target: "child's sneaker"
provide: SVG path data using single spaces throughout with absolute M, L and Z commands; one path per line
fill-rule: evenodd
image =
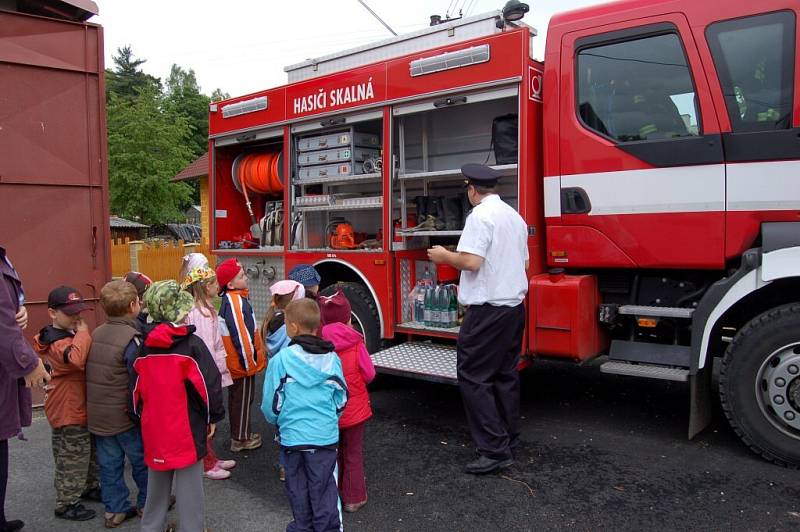
M 249 439 L 241 440 L 231 439 L 231 452 L 240 452 L 246 450 L 251 450 L 258 449 L 262 444 L 262 440 L 260 435 L 255 433 L 251 433 Z
M 208 478 L 212 480 L 222 480 L 230 478 L 231 472 L 216 466 L 203 474 Z
M 75 503 L 65 507 L 57 508 L 54 512 L 57 518 L 74 521 L 86 521 L 92 519 L 96 516 L 96 512 L 83 506 L 81 503 Z
M 215 465 L 215 467 L 220 468 L 226 470 L 231 470 L 235 468 L 237 464 L 238 463 L 234 460 L 218 460 Z

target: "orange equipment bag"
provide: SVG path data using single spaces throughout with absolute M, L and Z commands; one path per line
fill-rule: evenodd
M 354 230 L 351 224 L 347 222 L 340 222 L 335 227 L 331 233 L 329 239 L 331 248 L 336 249 L 356 249 Z

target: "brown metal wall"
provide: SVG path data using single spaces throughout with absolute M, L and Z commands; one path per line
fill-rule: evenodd
M 107 161 L 102 28 L 95 25 L 59 21 L 0 10 L 0 244 L 6 248 L 24 283 L 30 316 L 29 337 L 47 323 L 46 302 L 48 291 L 59 284 L 74 285 L 86 298 L 96 299 L 102 286 L 110 277 Z M 99 308 L 86 316 L 92 328 L 103 316 Z

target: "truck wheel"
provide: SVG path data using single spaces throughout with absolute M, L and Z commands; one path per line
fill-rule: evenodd
M 795 303 L 770 310 L 753 319 L 739 331 L 726 351 L 722 363 L 719 386 L 722 407 L 732 427 L 745 444 L 768 460 L 793 469 L 800 467 L 800 304 Z
M 368 351 L 373 354 L 381 348 L 381 337 L 380 320 L 376 303 L 371 295 L 363 285 L 356 283 L 336 283 L 320 291 L 321 295 L 329 296 L 341 289 L 351 305 L 352 313 L 352 324 L 354 328 L 363 334 Z

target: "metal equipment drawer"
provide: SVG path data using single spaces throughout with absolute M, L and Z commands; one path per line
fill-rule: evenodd
M 349 147 L 353 146 L 372 147 L 376 148 L 380 146 L 380 141 L 379 136 L 365 133 L 356 133 L 352 135 L 348 132 L 340 132 L 342 133 L 329 134 L 313 137 L 301 138 L 298 142 L 298 151 L 303 152 L 334 148 Z
M 348 163 L 352 159 L 358 162 L 362 162 L 366 159 L 371 158 L 376 159 L 379 154 L 379 150 L 375 149 L 357 147 L 355 148 L 344 148 L 328 150 L 300 153 L 297 156 L 297 165 L 304 166 L 322 164 L 328 164 L 346 161 Z
M 349 176 L 354 174 L 354 169 L 352 164 L 348 162 L 338 164 L 303 167 L 298 169 L 298 179 L 308 179 L 330 177 L 336 177 Z M 360 164 L 356 164 L 356 173 L 362 173 L 364 167 Z

